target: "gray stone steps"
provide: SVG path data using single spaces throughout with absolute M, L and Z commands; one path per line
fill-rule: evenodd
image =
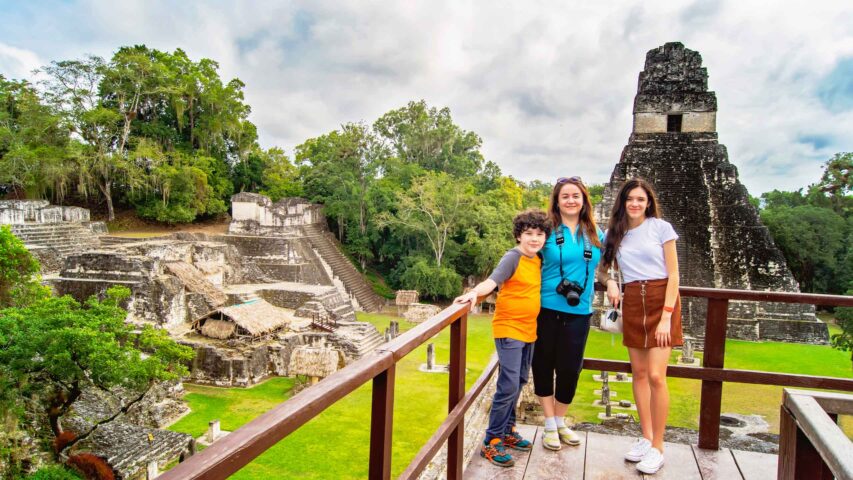
M 34 224 L 12 225 L 10 230 L 29 247 L 46 247 L 56 251 L 60 258 L 100 247 L 98 236 L 94 234 L 90 228 L 80 223 L 56 223 L 54 224 Z
M 303 227 L 307 237 L 312 246 L 319 252 L 332 269 L 333 273 L 343 282 L 347 291 L 356 297 L 360 306 L 366 311 L 378 311 L 384 302 L 379 296 L 375 294 L 364 278 L 355 268 L 352 264 L 340 251 L 334 240 L 330 239 L 318 226 L 310 224 Z

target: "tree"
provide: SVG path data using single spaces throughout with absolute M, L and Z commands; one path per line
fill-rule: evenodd
M 436 265 L 423 258 L 416 258 L 411 262 L 404 262 L 405 267 L 400 280 L 407 288 L 416 290 L 426 298 L 451 298 L 461 293 L 461 276 L 452 269 Z
M 849 195 L 853 189 L 853 153 L 847 152 L 837 154 L 825 164 L 825 170 L 820 181 L 817 185 L 818 189 L 828 195 L 832 206 L 837 212 L 846 217 L 853 211 L 853 198 Z
M 114 219 L 112 188 L 122 169 L 121 157 L 113 154 L 116 140 L 120 137 L 122 117 L 120 113 L 104 105 L 99 94 L 99 88 L 108 67 L 102 57 L 90 56 L 83 60 L 75 60 L 54 62 L 41 70 L 48 76 L 43 84 L 46 89 L 45 97 L 57 110 L 63 112 L 72 131 L 82 139 L 84 146 L 79 155 L 80 171 L 78 187 L 82 193 L 87 194 L 90 184 L 98 189 L 106 201 L 110 220 Z
M 524 186 L 510 177 L 501 177 L 496 180 L 496 188 L 478 195 L 474 202 L 473 209 L 474 213 L 467 225 L 461 247 L 463 254 L 459 256 L 455 263 L 456 271 L 464 275 L 485 276 L 493 269 L 505 252 L 515 244 L 512 234 L 512 218 L 523 209 Z
M 853 308 L 847 307 L 838 307 L 835 312 L 835 318 L 842 329 L 841 333 L 836 333 L 831 336 L 831 343 L 833 347 L 843 351 L 853 351 Z M 846 291 L 845 295 L 853 295 L 853 289 Z M 853 353 L 851 353 L 851 361 L 853 361 Z
M 40 285 L 37 277 L 40 267 L 38 261 L 34 259 L 21 240 L 12 233 L 9 225 L 0 226 L 0 308 L 26 305 L 46 295 L 48 289 Z
M 377 120 L 373 127 L 377 134 L 389 142 L 398 159 L 405 164 L 414 164 L 432 172 L 445 172 L 453 176 L 468 177 L 475 175 L 483 167 L 483 157 L 479 150 L 482 140 L 476 133 L 465 131 L 453 123 L 449 109 L 445 107 L 441 109 L 429 108 L 424 100 L 417 102 L 409 102 L 406 107 L 390 111 Z
M 474 202 L 472 185 L 462 180 L 458 180 L 443 172 L 438 173 L 428 172 L 414 181 L 409 190 L 398 192 L 398 207 L 395 213 L 384 212 L 380 217 L 380 224 L 402 227 L 425 238 L 433 254 L 436 266 L 441 267 L 448 243 L 468 218 L 470 210 Z
M 137 403 L 156 382 L 176 379 L 188 373 L 186 366 L 194 354 L 189 347 L 179 345 L 163 330 L 146 325 L 138 332 L 139 327 L 125 323 L 126 312 L 119 304 L 131 294 L 127 287 L 113 287 L 106 291 L 106 297 L 102 302 L 92 297 L 82 305 L 69 296 L 44 298 L 27 307 L 0 310 L 0 378 L 8 379 L 18 399 L 28 398 L 46 416 L 52 433 L 56 437 L 63 432 L 61 419 L 87 388 L 108 389 L 122 386 L 135 393 L 121 411 Z M 99 421 L 89 432 L 76 432 L 76 439 L 66 444 L 66 448 L 87 437 L 100 425 L 114 418 Z
M 337 224 L 338 239 L 347 244 L 358 258 L 363 269 L 366 265 L 367 258 L 371 255 L 368 239 L 368 232 L 373 214 L 370 202 L 370 192 L 376 180 L 380 166 L 388 154 L 387 150 L 364 124 L 350 124 L 343 125 L 340 131 L 336 130 L 317 138 L 308 140 L 296 148 L 296 163 L 302 167 L 302 180 L 304 191 L 309 200 L 324 204 L 325 215 Z
M 838 278 L 840 261 L 844 256 L 848 231 L 847 222 L 831 209 L 803 205 L 791 208 L 784 206 L 764 209 L 760 213 L 762 222 L 767 226 L 775 242 L 785 257 L 794 277 L 798 280 L 803 291 L 810 292 L 841 293 L 847 289 L 847 280 Z
M 301 197 L 304 193 L 298 169 L 292 163 L 282 149 L 274 147 L 262 153 L 266 159 L 264 163 L 265 165 L 260 183 L 261 187 L 260 192 L 268 196 L 274 201 L 289 197 Z
M 16 189 L 23 190 L 30 196 L 38 198 L 53 197 L 54 201 L 61 202 L 65 196 L 71 167 L 66 157 L 69 140 L 68 130 L 64 127 L 61 117 L 41 101 L 37 91 L 25 81 L 7 80 L 0 74 L 0 183 L 12 184 Z

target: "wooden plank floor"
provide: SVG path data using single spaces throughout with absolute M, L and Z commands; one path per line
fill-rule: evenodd
M 553 479 L 578 480 L 644 479 L 653 480 L 710 480 L 714 479 L 733 480 L 768 480 L 776 478 L 777 455 L 722 449 L 718 451 L 703 450 L 696 447 L 682 444 L 666 443 L 665 448 L 666 465 L 655 475 L 644 475 L 637 471 L 634 464 L 624 460 L 623 456 L 635 439 L 628 437 L 594 433 L 578 432 L 582 440 L 578 447 L 563 446 L 559 452 L 548 451 L 541 444 L 541 427 L 520 424 L 519 432 L 534 443 L 532 452 L 522 452 L 509 450 L 515 461 L 515 466 L 506 468 L 493 465 L 478 455 L 474 457 L 464 471 L 464 479 L 536 480 Z

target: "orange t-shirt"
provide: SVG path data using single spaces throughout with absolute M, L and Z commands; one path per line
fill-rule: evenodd
M 495 311 L 493 318 L 493 333 L 495 338 L 510 338 L 530 343 L 536 341 L 537 319 L 540 309 L 541 261 L 538 256 L 527 257 L 514 249 L 507 252 L 491 277 L 501 286 L 497 296 Z M 498 272 L 517 262 L 513 274 L 501 284 L 495 276 Z M 510 262 L 508 266 L 505 262 Z

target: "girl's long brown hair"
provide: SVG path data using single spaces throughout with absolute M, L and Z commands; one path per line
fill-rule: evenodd
M 559 208 L 559 195 L 561 190 L 565 185 L 570 184 L 577 186 L 582 194 L 583 205 L 579 214 L 579 223 L 583 229 L 591 244 L 598 248 L 603 248 L 599 239 L 596 223 L 593 216 L 592 207 L 588 190 L 580 179 L 576 177 L 571 177 L 555 184 L 550 199 L 548 214 L 552 224 L 553 230 L 560 228 L 562 220 Z
M 651 217 L 660 218 L 660 212 L 656 195 L 652 186 L 645 180 L 638 178 L 632 178 L 624 182 L 614 202 L 609 220 L 605 244 L 605 249 L 603 257 L 603 265 L 610 265 L 616 257 L 616 253 L 622 241 L 628 230 L 628 219 L 626 205 L 629 193 L 633 190 L 639 187 L 645 191 L 648 198 L 648 204 L 645 213 L 646 218 Z

